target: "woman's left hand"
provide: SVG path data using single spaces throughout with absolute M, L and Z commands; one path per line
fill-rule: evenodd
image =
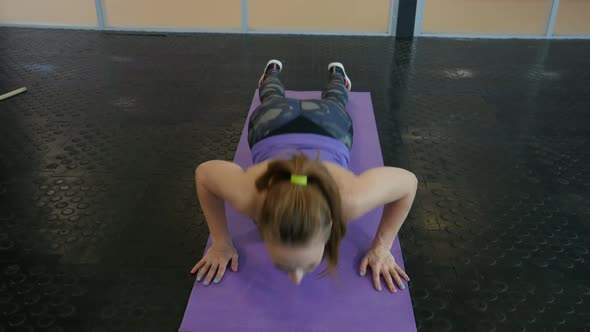
M 364 277 L 368 265 L 371 269 L 373 274 L 373 280 L 375 288 L 379 291 L 382 290 L 380 278 L 382 275 L 390 291 L 393 293 L 398 292 L 394 284 L 394 280 L 400 289 L 405 289 L 405 286 L 402 280 L 402 277 L 406 282 L 410 280 L 406 273 L 397 264 L 389 249 L 377 246 L 373 246 L 364 257 L 361 262 L 359 274 Z

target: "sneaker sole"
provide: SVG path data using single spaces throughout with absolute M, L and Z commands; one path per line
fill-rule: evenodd
M 269 60 L 264 68 L 264 70 L 260 79 L 259 78 L 258 87 L 260 87 L 261 86 L 266 72 L 266 67 L 267 69 L 270 64 L 276 64 L 280 67 L 279 71 L 281 71 L 283 66 L 281 61 L 274 59 L 270 59 L 272 60 Z
M 332 67 L 336 66 L 340 68 L 341 68 L 344 73 L 345 78 L 348 92 L 350 92 L 351 91 L 352 83 L 348 76 L 347 75 L 343 64 L 339 62 L 333 62 L 328 65 L 328 71 L 330 71 Z

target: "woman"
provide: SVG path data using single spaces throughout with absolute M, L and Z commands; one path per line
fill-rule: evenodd
M 333 272 L 337 263 L 340 243 L 346 232 L 347 224 L 379 206 L 384 206 L 382 219 L 371 247 L 362 260 L 359 269 L 360 276 L 364 276 L 368 267 L 371 267 L 375 289 L 381 290 L 381 275 L 391 292 L 397 292 L 397 288 L 406 289 L 403 280 L 410 281 L 405 272 L 398 266 L 390 252 L 391 246 L 411 207 L 416 193 L 417 179 L 411 172 L 394 167 L 382 167 L 371 169 L 358 176 L 347 169 L 353 134 L 351 117 L 345 110 L 351 83 L 342 63 L 331 63 L 328 67 L 330 80 L 320 100 L 300 100 L 285 98 L 284 89 L 279 77 L 283 65 L 279 60 L 270 60 L 259 82 L 261 104 L 255 111 L 249 121 L 248 136 L 253 158 L 253 166 L 246 170 L 231 162 L 216 160 L 205 162 L 196 168 L 196 184 L 198 196 L 211 234 L 212 245 L 191 271 L 205 285 L 220 282 L 229 262 L 234 272 L 238 270 L 238 255 L 228 231 L 223 202 L 229 202 L 236 210 L 255 221 L 272 260 L 277 268 L 287 273 L 294 284 L 299 284 L 305 274 L 314 270 L 325 257 L 329 272 Z

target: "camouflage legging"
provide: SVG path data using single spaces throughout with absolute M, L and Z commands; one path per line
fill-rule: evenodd
M 279 77 L 279 73 L 271 71 L 266 77 L 259 90 L 261 104 L 254 112 L 250 118 L 248 132 L 248 140 L 251 147 L 259 141 L 270 136 L 289 133 L 312 133 L 325 135 L 336 139 L 344 143 L 350 150 L 352 143 L 352 119 L 345 109 L 348 99 L 348 93 L 346 89 L 344 77 L 338 73 L 332 74 L 329 82 L 322 94 L 321 100 L 298 100 L 285 97 L 284 87 Z

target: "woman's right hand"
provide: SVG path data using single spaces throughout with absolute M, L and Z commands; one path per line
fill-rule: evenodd
M 231 270 L 237 273 L 238 267 L 238 254 L 233 244 L 228 244 L 225 243 L 221 244 L 213 244 L 206 252 L 202 259 L 195 265 L 191 271 L 191 275 L 197 273 L 197 281 L 203 280 L 203 285 L 209 285 L 212 280 L 216 284 L 220 282 L 226 270 L 227 264 L 231 259 Z

